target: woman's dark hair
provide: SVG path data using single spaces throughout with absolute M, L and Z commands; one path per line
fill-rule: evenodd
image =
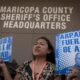
M 48 46 L 48 49 L 52 51 L 48 54 L 47 53 L 46 60 L 55 64 L 55 53 L 53 52 L 55 52 L 53 47 L 51 43 L 48 39 L 49 38 L 44 37 L 40 37 L 36 40 L 43 39 L 47 42 Z

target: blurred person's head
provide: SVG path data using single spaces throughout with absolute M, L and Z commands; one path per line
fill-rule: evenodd
M 75 57 L 75 64 L 80 67 L 80 53 L 77 53 Z
M 72 71 L 66 76 L 70 79 L 68 80 L 77 80 L 78 77 L 77 76 L 78 72 L 79 74 L 79 69 L 78 69 L 74 67 L 70 70 Z
M 55 80 L 61 80 L 61 75 L 56 75 L 54 79 Z

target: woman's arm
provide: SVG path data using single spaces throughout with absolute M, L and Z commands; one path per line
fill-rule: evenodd
M 17 73 L 14 79 L 12 79 L 8 70 L 7 67 L 4 67 L 3 71 L 4 79 L 5 80 L 19 80 L 20 76 L 21 75 Z
M 21 74 L 17 73 L 14 79 L 12 79 L 12 78 L 8 70 L 6 64 L 2 61 L 4 60 L 0 59 L 0 68 L 2 72 L 3 78 L 4 76 L 4 80 L 18 80 L 20 79 L 20 75 Z
M 19 80 L 20 78 L 20 74 L 17 73 L 14 79 L 15 80 Z
M 2 60 L 1 58 L 0 61 L 0 68 L 1 68 L 4 79 L 5 80 L 12 80 L 12 79 L 8 70 L 6 65 Z
M 4 80 L 19 80 L 20 76 L 21 75 L 17 73 L 14 79 L 12 79 L 8 70 L 6 66 L 5 66 L 3 70 L 3 72 Z

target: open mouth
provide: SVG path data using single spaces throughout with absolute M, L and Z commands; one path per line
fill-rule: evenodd
M 40 48 L 36 48 L 35 50 L 36 52 L 40 52 Z

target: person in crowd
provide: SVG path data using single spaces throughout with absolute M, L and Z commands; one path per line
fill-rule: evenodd
M 80 53 L 77 53 L 75 57 L 75 63 L 74 67 L 78 68 L 79 70 L 80 68 Z
M 67 80 L 80 80 L 80 53 L 77 53 L 75 56 L 75 65 L 71 66 L 70 68 L 71 72 L 67 75 Z
M 74 68 L 72 68 L 71 72 L 67 76 L 66 80 L 80 80 L 80 78 L 79 77 L 80 77 L 79 73 L 80 74 L 80 71 L 77 68 L 74 67 Z M 78 75 L 79 75 L 79 76 Z
M 55 68 L 54 61 L 55 63 L 54 58 L 55 58 L 54 54 L 54 50 L 52 45 L 50 41 L 45 37 L 39 37 L 36 41 L 34 45 L 32 50 L 33 56 L 34 57 L 33 60 L 29 61 L 25 61 L 22 65 L 18 67 L 16 71 L 16 75 L 14 79 L 15 80 L 54 80 L 55 72 Z M 2 70 L 4 77 L 5 80 L 13 80 L 11 77 L 9 72 L 5 64 L 1 58 L 0 60 L 0 67 Z
M 56 75 L 54 79 L 55 80 L 61 80 L 61 75 Z

